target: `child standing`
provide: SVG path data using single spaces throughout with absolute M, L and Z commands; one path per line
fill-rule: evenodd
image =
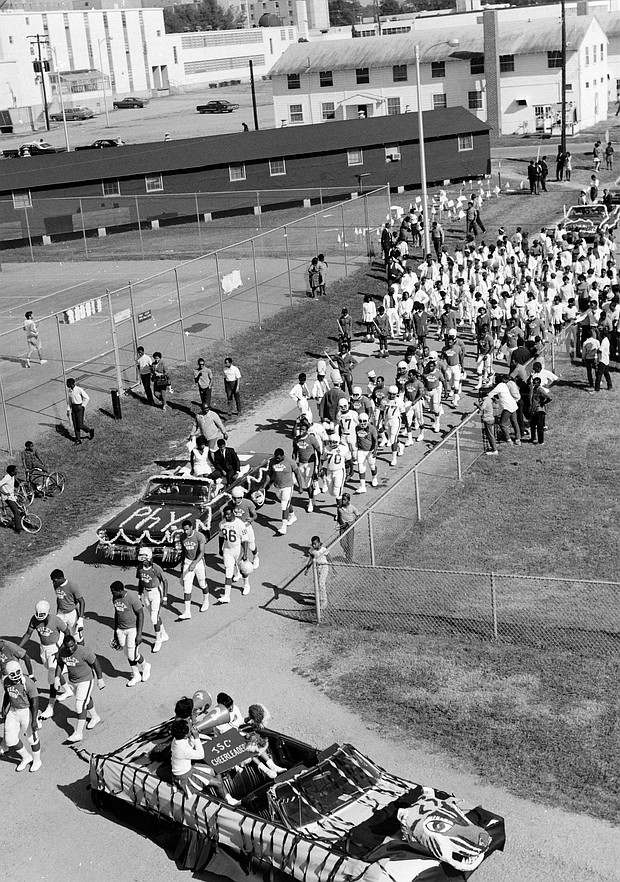
M 307 565 L 306 572 L 312 567 L 315 567 L 317 578 L 319 608 L 322 610 L 327 607 L 327 580 L 329 572 L 329 562 L 327 556 L 327 550 L 323 545 L 319 536 L 316 535 L 311 538 L 311 545 L 308 551 L 309 560 Z

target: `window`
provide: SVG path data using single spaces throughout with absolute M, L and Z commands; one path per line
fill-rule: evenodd
M 369 76 L 369 68 L 357 68 L 356 71 L 356 83 L 359 85 L 364 84 L 368 84 L 370 79 Z
M 500 60 L 500 72 L 505 73 L 510 72 L 514 72 L 515 68 L 514 59 L 514 55 L 500 55 L 499 62 Z
M 445 73 L 445 62 L 431 62 L 431 78 L 444 78 L 446 74 Z
M 407 72 L 407 64 L 402 64 L 398 65 L 393 65 L 393 82 L 402 82 L 407 81 L 408 77 Z
M 482 110 L 482 91 L 468 91 L 468 108 L 471 110 Z
M 597 47 L 595 44 L 593 47 L 592 54 L 592 58 L 593 64 L 597 64 Z
M 231 182 L 238 181 L 242 181 L 246 180 L 246 171 L 244 163 L 238 163 L 234 164 L 229 164 L 229 179 Z
M 303 122 L 303 108 L 301 104 L 294 104 L 289 106 L 289 121 L 292 123 Z
M 398 115 L 401 113 L 400 104 L 400 97 L 388 97 L 387 102 L 387 115 Z
M 119 181 L 117 180 L 115 181 L 106 181 L 102 182 L 102 190 L 103 196 L 115 196 L 120 195 L 120 188 Z
M 10 35 L 9 38 L 9 44 L 13 44 L 13 36 Z
M 566 91 L 568 92 L 572 92 L 573 86 L 572 88 L 572 84 L 567 83 L 566 86 Z
M 601 43 L 600 46 L 600 58 L 602 62 L 604 59 L 604 44 Z
M 479 55 L 471 58 L 470 63 L 470 74 L 475 75 L 484 73 L 484 55 Z
M 348 166 L 363 165 L 363 154 L 362 149 L 349 149 L 347 152 Z
M 396 162 L 401 160 L 400 146 L 396 145 L 387 145 L 385 149 L 386 162 Z
M 467 134 L 458 136 L 458 152 L 473 150 L 473 134 L 469 133 Z
M 589 48 L 587 47 L 585 47 L 585 65 L 588 66 L 589 64 L 590 59 L 589 58 Z
M 443 93 L 437 93 L 432 96 L 433 102 L 433 109 L 439 109 L 447 107 L 447 96 Z
M 332 71 L 321 71 L 319 74 L 320 87 L 329 87 L 333 86 L 333 76 Z
M 327 102 L 321 104 L 322 116 L 322 121 L 336 120 L 335 106 L 334 102 Z
M 547 64 L 548 68 L 562 68 L 562 52 L 558 50 L 547 51 Z
M 174 63 L 177 64 L 178 64 L 178 58 L 177 47 L 175 46 L 173 46 L 173 55 Z
M 32 206 L 31 194 L 29 190 L 25 190 L 21 191 L 15 191 L 12 193 L 13 205 L 14 209 L 24 209 L 31 208 Z
M 590 84 L 589 81 L 586 81 L 585 86 L 586 89 L 589 89 L 590 88 Z
M 275 176 L 286 175 L 286 169 L 284 157 L 280 159 L 269 160 L 269 166 L 270 176 Z
M 162 191 L 164 188 L 162 175 L 146 175 L 145 178 L 145 185 L 147 193 Z
M 300 74 L 287 74 L 287 85 L 289 90 L 299 89 L 301 88 L 300 79 Z

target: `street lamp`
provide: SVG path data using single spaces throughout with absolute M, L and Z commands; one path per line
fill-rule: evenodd
M 103 68 L 101 48 L 102 43 L 108 44 L 112 38 L 110 37 L 105 37 L 98 40 L 98 48 L 103 87 L 103 94 L 104 108 L 106 120 L 106 127 L 110 128 L 109 114 L 107 102 L 105 75 Z
M 425 255 L 430 253 L 430 237 L 428 207 L 428 200 L 426 174 L 426 167 L 422 102 L 420 67 L 419 44 L 416 44 L 414 48 L 416 75 L 417 91 L 419 142 L 420 159 L 419 159 L 421 179 L 423 220 L 424 249 Z M 434 44 L 429 49 L 439 45 L 446 44 L 451 48 L 455 48 L 460 45 L 460 41 L 456 38 Z
M 54 56 L 56 79 L 58 88 L 64 132 L 66 147 L 68 153 L 71 149 L 70 146 L 67 123 L 65 112 L 64 99 L 62 88 L 62 83 L 57 58 L 57 53 L 55 47 L 51 47 Z

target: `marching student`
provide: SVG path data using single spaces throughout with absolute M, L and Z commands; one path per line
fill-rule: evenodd
M 145 682 L 149 679 L 151 671 L 151 665 L 146 662 L 140 651 L 144 620 L 144 609 L 138 597 L 129 595 L 123 582 L 116 580 L 110 586 L 114 611 L 114 637 L 119 649 L 124 649 L 130 666 L 131 677 L 125 686 L 132 687 L 141 682 Z
M 287 527 L 297 520 L 296 516 L 292 511 L 292 497 L 294 481 L 301 485 L 301 476 L 297 464 L 285 456 L 283 448 L 277 448 L 269 462 L 267 483 L 265 489 L 272 488 L 280 502 L 282 513 L 281 525 L 276 532 L 280 535 L 286 535 Z
M 247 564 L 248 540 L 248 535 L 246 527 L 243 521 L 235 515 L 235 508 L 233 504 L 229 504 L 224 511 L 224 518 L 221 523 L 219 531 L 219 551 L 223 561 L 225 573 L 224 595 L 218 600 L 218 604 L 229 604 L 232 582 L 239 578 L 240 572 L 243 578 L 243 584 L 242 595 L 246 595 L 250 593 L 249 570 L 254 567 L 243 567 L 243 563 Z
M 191 619 L 191 601 L 194 579 L 203 593 L 203 601 L 199 611 L 204 612 L 208 610 L 209 604 L 209 599 L 204 557 L 205 552 L 206 538 L 188 519 L 182 522 L 183 534 L 181 538 L 182 552 L 182 568 L 180 581 L 184 592 L 184 610 L 177 618 L 177 622 Z
M 94 653 L 84 645 L 78 645 L 72 635 L 67 634 L 59 651 L 55 685 L 58 690 L 62 675 L 66 671 L 69 681 L 75 692 L 75 697 L 77 718 L 74 731 L 68 738 L 69 742 L 74 743 L 82 741 L 84 736 L 84 728 L 92 729 L 100 722 L 100 718 L 96 710 L 92 696 L 95 676 L 100 690 L 105 688 L 105 683 L 99 661 Z
M 0 754 L 4 754 L 14 748 L 21 759 L 15 770 L 20 773 L 30 766 L 29 772 L 35 772 L 41 768 L 41 750 L 38 732 L 39 727 L 38 710 L 39 696 L 37 688 L 32 679 L 24 676 L 19 661 L 15 659 L 6 662 L 3 681 L 4 693 L 0 715 L 4 721 L 4 737 L 0 746 Z M 29 732 L 31 752 L 26 747 Z
M 167 579 L 162 569 L 152 561 L 153 554 L 151 548 L 143 547 L 138 550 L 138 563 L 136 574 L 140 596 L 144 607 L 148 612 L 155 632 L 155 641 L 151 652 L 156 653 L 160 651 L 163 643 L 168 641 L 169 637 L 163 625 L 160 612 L 161 606 L 166 604 L 168 586 Z

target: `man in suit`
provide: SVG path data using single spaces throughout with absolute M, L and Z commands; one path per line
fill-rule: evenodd
M 241 468 L 239 458 L 236 452 L 232 447 L 228 447 L 224 438 L 220 438 L 217 442 L 217 448 L 212 457 L 212 461 L 214 470 L 210 477 L 216 479 L 220 478 L 224 480 L 227 485 L 232 484 L 239 476 Z

